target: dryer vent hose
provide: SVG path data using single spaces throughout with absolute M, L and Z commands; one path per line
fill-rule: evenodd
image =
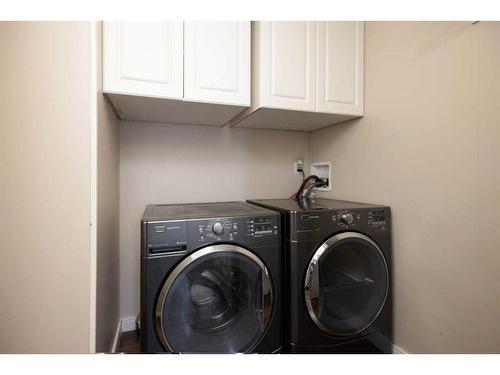
M 310 181 L 314 179 L 314 183 L 309 187 L 308 191 L 309 191 L 314 187 L 320 187 L 326 185 L 326 182 L 322 179 L 315 175 L 311 175 L 306 178 L 303 181 L 299 189 L 292 198 L 298 201 L 299 200 L 304 197 L 303 196 L 304 192 Z

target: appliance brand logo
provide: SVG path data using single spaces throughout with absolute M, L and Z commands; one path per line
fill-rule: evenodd
M 317 215 L 312 216 L 308 215 L 301 215 L 301 220 L 305 221 L 319 219 L 319 216 Z

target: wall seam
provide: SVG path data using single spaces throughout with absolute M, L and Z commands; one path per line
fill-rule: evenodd
M 88 349 L 89 353 L 95 353 L 96 349 L 96 320 L 97 276 L 97 67 L 97 52 L 96 54 L 97 43 L 96 22 L 88 22 L 89 32 L 89 72 L 90 84 L 89 88 L 90 102 L 90 201 L 90 248 L 89 263 L 90 267 L 89 274 L 89 335 Z

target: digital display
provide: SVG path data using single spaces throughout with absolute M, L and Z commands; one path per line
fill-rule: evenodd
M 273 226 L 272 219 L 269 217 L 260 217 L 258 218 L 254 218 L 254 234 L 257 235 L 272 234 L 273 232 Z
M 269 217 L 256 217 L 258 218 L 254 218 L 253 220 L 255 224 L 271 224 L 272 222 L 271 218 Z
M 369 221 L 370 221 L 374 224 L 385 224 L 386 219 L 385 212 L 384 210 L 373 210 L 375 211 L 371 211 L 369 215 Z
M 272 224 L 255 224 L 254 227 L 254 233 L 257 234 L 272 234 L 273 230 L 273 228 Z

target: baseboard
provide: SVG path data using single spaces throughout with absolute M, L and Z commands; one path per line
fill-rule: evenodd
M 121 340 L 122 326 L 122 320 L 119 320 L 116 328 L 115 335 L 113 342 L 113 344 L 111 349 L 111 353 L 117 353 L 119 344 Z
M 136 330 L 136 318 L 134 317 L 129 317 L 131 318 L 126 318 L 121 320 L 121 332 L 125 332 L 134 331 Z
M 122 333 L 136 330 L 136 318 L 134 317 L 130 317 L 132 318 L 127 318 L 119 320 L 116 328 L 115 335 L 112 348 L 111 349 L 111 353 L 117 353 L 119 348 L 119 346 L 121 339 Z
M 394 344 L 392 344 L 392 354 L 407 354 L 409 353 L 400 347 Z

